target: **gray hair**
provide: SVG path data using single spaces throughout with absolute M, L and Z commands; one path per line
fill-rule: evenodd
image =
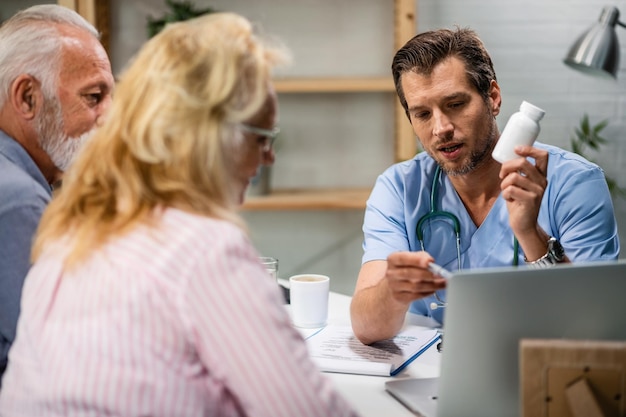
M 58 78 L 62 43 L 62 36 L 56 25 L 66 25 L 88 32 L 99 40 L 100 36 L 96 28 L 76 12 L 68 8 L 53 4 L 34 6 L 20 11 L 0 26 L 0 82 L 0 109 L 4 106 L 8 96 L 11 83 L 21 74 L 29 74 L 41 82 L 43 93 L 48 99 L 56 94 L 56 83 Z

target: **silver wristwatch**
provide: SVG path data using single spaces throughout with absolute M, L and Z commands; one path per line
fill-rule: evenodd
M 557 239 L 551 236 L 548 242 L 548 249 L 546 254 L 540 258 L 534 261 L 530 262 L 527 261 L 526 263 L 529 267 L 536 268 L 543 268 L 552 266 L 557 264 L 563 262 L 565 255 L 563 247 Z

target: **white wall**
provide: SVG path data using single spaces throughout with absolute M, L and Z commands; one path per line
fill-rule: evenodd
M 598 18 L 603 5 L 614 5 L 626 11 L 625 5 L 598 0 L 418 0 L 417 29 L 421 31 L 440 27 L 469 26 L 477 31 L 491 53 L 503 94 L 503 110 L 498 119 L 501 128 L 524 99 L 545 109 L 548 113 L 542 122 L 541 141 L 569 148 L 569 139 L 581 116 L 587 112 L 593 122 L 609 118 L 610 124 L 604 135 L 612 141 L 594 159 L 626 188 L 626 179 L 620 179 L 626 164 L 626 57 L 617 81 L 596 79 L 574 72 L 560 62 L 573 40 Z M 393 162 L 392 113 L 393 94 L 315 94 L 311 95 L 281 95 L 281 126 L 284 133 L 273 175 L 276 187 L 370 186 L 381 171 Z M 388 75 L 391 57 L 393 4 L 392 0 L 197 0 L 198 7 L 213 6 L 219 10 L 239 12 L 258 22 L 269 32 L 280 36 L 294 52 L 294 65 L 282 73 L 296 76 L 319 75 Z M 281 277 L 305 271 L 331 274 L 334 290 L 351 293 L 360 266 L 362 210 L 341 211 L 245 212 L 255 242 L 262 254 L 279 257 Z M 116 74 L 146 39 L 146 16 L 158 16 L 166 9 L 164 0 L 111 0 L 112 14 L 111 57 Z M 615 201 L 622 240 L 626 245 L 626 199 Z M 0 16 L 6 18 L 6 9 L 25 3 L 20 0 L 1 0 Z M 626 31 L 618 28 L 618 38 L 626 43 Z
M 19 10 L 35 5 L 39 4 L 43 4 L 56 3 L 56 2 L 51 0 L 47 1 L 35 0 L 0 0 L 0 21 L 3 21 L 7 19 L 12 15 Z

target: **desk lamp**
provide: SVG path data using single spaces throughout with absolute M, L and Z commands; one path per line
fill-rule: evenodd
M 615 7 L 606 5 L 603 9 L 598 21 L 579 37 L 572 46 L 564 60 L 565 64 L 574 69 L 591 75 L 615 79 L 619 66 L 619 44 L 615 29 L 616 24 L 626 28 L 625 24 L 619 21 L 619 10 Z

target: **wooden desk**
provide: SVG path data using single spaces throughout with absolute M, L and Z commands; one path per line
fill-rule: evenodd
M 386 377 L 331 373 L 325 373 L 334 383 L 337 388 L 363 417 L 409 417 L 414 416 L 410 411 L 385 391 L 384 384 L 386 380 L 411 377 L 434 377 L 439 376 L 440 354 L 434 345 L 408 366 L 406 370 L 396 377 Z M 331 292 L 329 300 L 329 323 L 340 324 L 350 324 L 349 308 L 351 297 Z M 431 323 L 413 315 L 408 315 L 407 321 L 414 324 L 426 325 Z M 299 329 L 305 337 L 316 330 Z

